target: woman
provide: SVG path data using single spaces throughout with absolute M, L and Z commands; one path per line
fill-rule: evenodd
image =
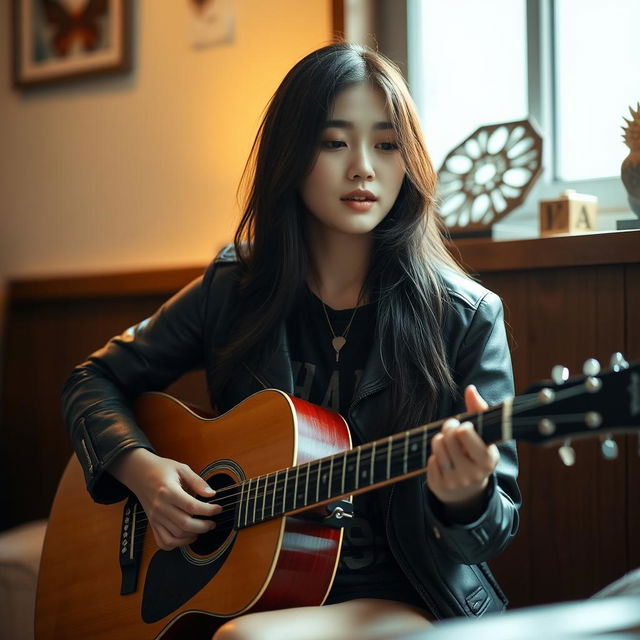
M 188 369 L 204 364 L 213 405 L 224 412 L 263 387 L 275 387 L 343 413 L 356 444 L 467 410 L 478 412 L 512 394 L 511 368 L 499 298 L 465 276 L 446 251 L 434 207 L 436 176 L 427 153 L 413 103 L 398 69 L 381 55 L 363 47 L 340 42 L 309 54 L 288 73 L 270 102 L 245 171 L 249 194 L 233 247 L 223 251 L 202 276 L 170 300 L 153 317 L 114 339 L 74 370 L 64 390 L 65 417 L 92 496 L 99 502 L 114 502 L 132 491 L 145 509 L 158 546 L 166 550 L 185 545 L 214 526 L 222 507 L 197 500 L 194 496 L 211 497 L 211 490 L 199 475 L 180 462 L 159 457 L 135 423 L 128 402 L 140 392 L 162 388 Z M 425 477 L 416 477 L 354 498 L 355 519 L 346 535 L 339 570 L 325 605 L 251 614 L 222 625 L 214 638 L 379 638 L 426 628 L 432 619 L 502 610 L 506 601 L 484 562 L 502 550 L 516 532 L 519 501 L 514 444 L 485 446 L 470 424 L 449 420 L 433 440 Z

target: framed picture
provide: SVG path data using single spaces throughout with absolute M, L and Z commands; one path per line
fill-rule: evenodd
M 122 73 L 131 70 L 131 42 L 132 0 L 13 0 L 14 86 L 21 87 L 59 83 L 102 74 Z

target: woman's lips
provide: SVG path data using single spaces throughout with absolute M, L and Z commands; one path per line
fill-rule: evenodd
M 360 212 L 368 212 L 374 205 L 376 201 L 370 200 L 356 200 L 344 199 L 340 201 L 342 201 L 346 206 L 355 211 Z

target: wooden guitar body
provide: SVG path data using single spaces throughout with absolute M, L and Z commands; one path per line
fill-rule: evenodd
M 208 637 L 226 620 L 247 612 L 285 607 L 322 604 L 331 586 L 339 555 L 342 531 L 297 517 L 279 517 L 244 528 L 234 528 L 231 514 L 210 534 L 203 535 L 193 545 L 166 552 L 157 548 L 150 528 L 144 530 L 145 512 L 124 514 L 125 504 L 95 505 L 86 490 L 82 470 L 76 458 L 72 457 L 61 480 L 51 514 L 41 562 L 36 609 L 36 639 L 138 640 L 147 638 Z M 351 444 L 346 422 L 338 415 L 271 389 L 255 394 L 221 417 L 205 420 L 165 394 L 146 394 L 141 397 L 135 413 L 158 454 L 186 463 L 217 488 L 350 449 Z M 122 577 L 119 558 L 132 544 L 141 551 L 136 591 L 120 596 Z

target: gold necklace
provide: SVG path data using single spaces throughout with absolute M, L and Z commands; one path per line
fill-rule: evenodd
M 321 298 L 324 314 L 333 337 L 331 343 L 336 355 L 336 363 L 340 362 L 339 361 L 340 350 L 345 346 L 347 335 L 359 307 L 359 300 L 344 331 L 341 336 L 336 334 L 330 320 L 324 301 Z

